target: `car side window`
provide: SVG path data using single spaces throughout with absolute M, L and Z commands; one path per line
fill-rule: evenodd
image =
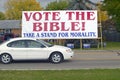
M 25 47 L 25 42 L 22 40 L 18 40 L 20 41 L 15 41 L 10 43 L 7 45 L 8 47 L 19 48 L 25 48 L 26 46 Z
M 41 48 L 46 47 L 44 45 L 36 41 L 28 40 L 30 41 L 27 41 L 28 48 Z

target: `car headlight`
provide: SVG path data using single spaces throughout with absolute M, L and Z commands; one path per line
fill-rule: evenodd
M 66 52 L 70 53 L 73 52 L 72 49 L 66 49 Z

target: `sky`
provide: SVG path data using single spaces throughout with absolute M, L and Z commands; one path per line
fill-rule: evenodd
M 49 3 L 57 0 L 36 0 L 39 1 L 42 7 L 44 7 Z M 0 12 L 4 12 L 5 10 L 4 5 L 7 0 L 0 0 Z M 91 0 L 92 2 L 97 3 L 98 1 L 102 1 L 100 0 Z

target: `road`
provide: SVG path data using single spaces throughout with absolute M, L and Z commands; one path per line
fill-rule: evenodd
M 14 62 L 10 64 L 4 64 L 0 63 L 0 69 L 3 70 L 62 70 L 77 69 L 87 69 L 102 68 L 120 68 L 120 56 L 119 51 L 111 51 L 103 50 L 105 51 L 100 50 L 100 51 L 89 50 L 85 50 L 79 51 L 80 50 L 75 50 L 75 55 L 72 60 L 61 62 L 63 63 L 57 64 L 53 64 L 46 61 L 20 61 Z

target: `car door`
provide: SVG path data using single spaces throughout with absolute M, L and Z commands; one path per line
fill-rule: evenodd
M 48 56 L 49 52 L 48 48 L 39 42 L 33 40 L 29 40 L 26 42 L 28 46 L 27 49 L 27 55 L 28 59 L 47 59 L 49 55 Z
M 7 46 L 9 47 L 9 51 L 11 54 L 12 58 L 16 60 L 23 59 L 27 59 L 27 55 L 26 50 L 25 41 L 23 40 L 16 40 L 18 41 L 14 41 L 8 44 Z

